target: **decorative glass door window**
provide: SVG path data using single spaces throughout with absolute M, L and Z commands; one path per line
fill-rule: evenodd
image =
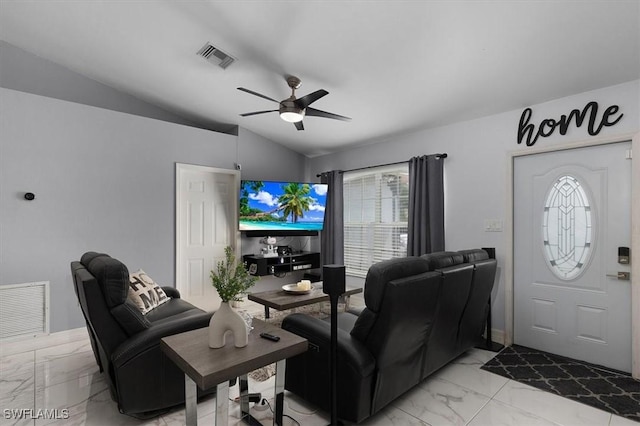
M 579 276 L 583 271 L 593 249 L 593 237 L 594 219 L 589 198 L 583 186 L 575 176 L 565 175 L 558 178 L 551 186 L 544 206 L 542 231 L 545 257 L 552 272 L 561 280 L 570 280 Z

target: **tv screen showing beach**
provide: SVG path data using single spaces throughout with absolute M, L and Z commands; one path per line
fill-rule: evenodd
M 323 229 L 327 190 L 327 184 L 300 183 L 296 182 L 250 181 L 241 181 L 239 215 L 239 231 L 267 231 L 271 230 L 284 231 L 319 231 Z

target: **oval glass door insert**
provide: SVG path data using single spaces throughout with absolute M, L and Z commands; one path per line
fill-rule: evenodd
M 584 270 L 593 249 L 593 243 L 592 239 L 594 224 L 594 219 L 589 198 L 581 182 L 575 176 L 565 175 L 560 177 L 552 184 L 545 201 L 542 226 L 544 251 L 550 269 L 560 280 L 570 280 L 579 276 Z

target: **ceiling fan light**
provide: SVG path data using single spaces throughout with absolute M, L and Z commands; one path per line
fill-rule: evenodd
M 281 103 L 279 110 L 280 117 L 285 121 L 292 123 L 296 123 L 302 121 L 304 117 L 305 113 L 304 109 L 296 106 L 294 102 L 290 100 L 286 100 Z
M 280 112 L 280 117 L 285 121 L 292 123 L 294 123 L 302 121 L 304 117 L 303 114 L 301 114 L 297 112 L 293 112 L 287 111 L 289 112 Z

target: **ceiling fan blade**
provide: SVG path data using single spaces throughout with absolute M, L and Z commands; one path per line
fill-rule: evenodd
M 301 131 L 299 130 L 304 130 L 304 126 L 302 121 L 297 122 L 293 123 L 297 129 L 297 130 Z
M 277 103 L 281 103 L 280 102 L 265 95 L 263 95 L 254 91 L 242 87 L 238 87 L 237 89 L 244 92 L 263 98 Z
M 305 108 L 312 103 L 325 96 L 329 93 L 325 90 L 321 89 L 295 100 L 294 103 L 300 108 Z
M 240 115 L 244 117 L 261 114 L 273 112 L 277 112 L 280 110 L 266 110 L 262 111 L 259 111 L 247 113 L 241 114 Z
M 349 117 L 343 116 L 312 108 L 308 107 L 310 108 L 306 108 L 305 115 L 308 116 L 312 116 L 321 117 L 340 120 L 345 121 L 349 121 L 352 119 Z

